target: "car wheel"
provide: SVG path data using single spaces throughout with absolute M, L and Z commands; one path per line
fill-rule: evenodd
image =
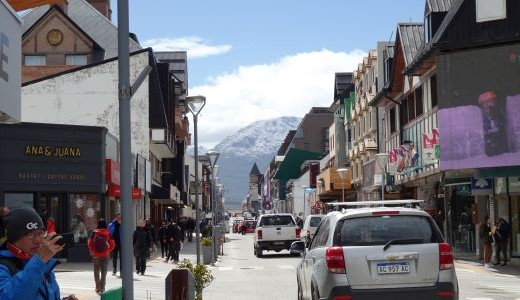
M 255 245 L 254 248 L 254 255 L 258 254 L 257 253 Z
M 258 258 L 261 258 L 263 255 L 263 251 L 262 249 L 257 247 L 256 249 L 256 253 L 255 253 Z
M 311 288 L 312 296 L 312 300 L 319 300 L 319 295 L 317 290 L 314 286 L 314 284 Z

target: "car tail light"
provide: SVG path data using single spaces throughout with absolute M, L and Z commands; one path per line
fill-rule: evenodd
M 454 259 L 452 249 L 449 243 L 440 243 L 439 246 L 439 269 L 441 270 L 450 269 L 454 267 Z
M 439 297 L 444 297 L 453 298 L 455 296 L 455 292 L 453 291 L 441 291 L 437 292 L 437 294 Z
M 352 298 L 352 296 L 344 295 L 340 296 L 335 296 L 334 295 L 333 300 L 351 300 Z
M 326 251 L 326 261 L 329 272 L 334 273 L 344 273 L 346 272 L 345 268 L 346 266 L 344 258 L 343 248 L 341 247 L 329 247 Z
M 376 211 L 371 213 L 373 214 L 371 215 L 398 215 L 401 213 L 398 211 Z
M 295 229 L 296 237 L 297 238 L 299 239 L 300 238 L 301 230 L 300 228 L 297 228 Z
M 262 229 L 258 229 L 257 232 L 257 237 L 258 239 L 262 239 L 263 235 L 262 234 Z

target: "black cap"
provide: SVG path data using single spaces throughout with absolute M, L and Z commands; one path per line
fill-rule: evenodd
M 43 222 L 40 216 L 33 208 L 29 207 L 22 207 L 11 210 L 5 219 L 6 224 L 7 240 L 12 243 L 13 243 L 20 239 L 23 235 L 33 231 L 37 229 L 45 229 Z

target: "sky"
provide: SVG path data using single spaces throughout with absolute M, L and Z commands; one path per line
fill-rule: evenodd
M 370 49 L 375 49 L 378 41 L 394 41 L 397 23 L 423 22 L 425 0 L 361 0 L 324 0 L 318 1 L 296 0 L 183 0 L 129 0 L 129 21 L 130 31 L 136 34 L 142 46 L 152 48 L 156 51 L 188 51 L 188 96 L 203 95 L 208 99 L 198 118 L 198 142 L 200 146 L 210 149 L 228 136 L 254 121 L 286 116 L 302 117 L 313 107 L 329 107 L 333 100 L 335 72 L 353 72 Z M 117 1 L 112 0 L 113 20 L 117 26 Z

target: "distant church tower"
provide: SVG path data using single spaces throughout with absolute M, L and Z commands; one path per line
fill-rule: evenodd
M 252 211 L 256 213 L 257 211 L 261 209 L 261 199 L 259 199 L 260 192 L 260 188 L 259 183 L 262 175 L 259 170 L 255 162 L 249 174 L 249 185 L 248 202 L 248 206 L 251 210 Z

